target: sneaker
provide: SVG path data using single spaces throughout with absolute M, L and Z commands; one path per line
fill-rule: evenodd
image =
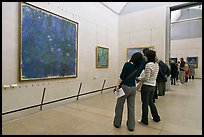
M 144 123 L 141 121 L 141 120 L 138 120 L 137 122 L 143 125 L 149 125 Z

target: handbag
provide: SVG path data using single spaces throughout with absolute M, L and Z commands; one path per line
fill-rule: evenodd
M 136 91 L 141 92 L 141 87 L 142 89 L 143 82 L 140 81 L 136 86 Z
M 130 77 L 134 75 L 134 74 L 137 70 L 138 69 L 134 70 L 125 80 L 122 80 L 119 86 L 119 90 L 122 86 L 122 85 L 124 82 L 125 81 L 130 78 Z M 113 92 L 116 91 L 116 85 L 113 91 Z

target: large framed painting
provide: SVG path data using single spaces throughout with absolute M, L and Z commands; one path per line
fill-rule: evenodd
M 62 78 L 77 77 L 78 48 L 78 23 L 56 14 L 35 6 L 21 1 L 20 6 L 21 17 L 20 30 L 20 47 L 21 45 L 20 52 L 20 81 L 31 80 L 51 79 L 56 78 Z
M 198 68 L 198 57 L 187 57 L 187 61 L 189 64 L 193 64 L 194 68 Z
M 96 68 L 108 68 L 109 66 L 109 48 L 101 47 L 102 46 L 97 46 L 96 49 Z
M 144 46 L 146 47 L 141 47 L 131 48 L 127 48 L 127 58 L 125 58 L 129 61 L 130 60 L 132 55 L 137 52 L 142 52 L 144 48 L 148 48 L 152 50 L 153 48 L 154 50 L 154 46 Z

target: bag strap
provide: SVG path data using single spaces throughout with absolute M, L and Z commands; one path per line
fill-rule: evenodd
M 127 78 L 121 81 L 120 85 L 122 85 L 123 82 L 127 80 L 134 75 L 137 70 L 136 68 Z
M 122 80 L 120 84 L 121 86 L 122 84 L 122 83 L 130 78 L 130 77 L 134 75 L 134 73 L 138 70 L 136 69 L 127 77 L 125 78 L 127 79 Z M 115 91 L 115 87 L 114 90 L 112 91 Z

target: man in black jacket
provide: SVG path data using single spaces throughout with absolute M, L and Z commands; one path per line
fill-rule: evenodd
M 163 96 L 165 95 L 165 91 L 166 87 L 167 77 L 171 76 L 170 75 L 170 70 L 167 64 L 166 64 L 162 61 L 160 60 L 158 64 L 159 64 L 159 70 L 156 81 L 157 81 L 158 88 L 159 92 L 158 94 L 159 96 Z

